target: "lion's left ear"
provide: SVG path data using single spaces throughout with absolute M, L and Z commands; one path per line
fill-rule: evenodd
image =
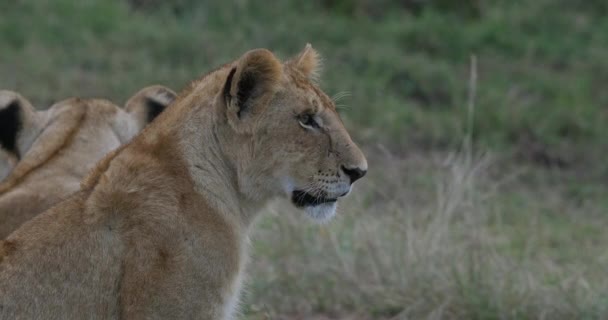
M 42 129 L 42 120 L 30 102 L 17 92 L 5 90 L 0 90 L 0 148 L 4 151 L 13 154 L 18 160 L 27 152 Z
M 313 49 L 310 43 L 308 43 L 303 50 L 303 51 L 293 58 L 287 61 L 287 64 L 295 68 L 304 74 L 304 75 L 312 80 L 318 79 L 321 69 L 321 58 L 317 51 Z
M 227 116 L 233 128 L 239 131 L 247 131 L 251 129 L 249 120 L 253 118 L 263 110 L 270 99 L 277 90 L 282 76 L 282 65 L 278 59 L 269 51 L 265 49 L 255 49 L 246 53 L 238 60 L 230 71 L 227 76 L 222 95 L 226 106 Z

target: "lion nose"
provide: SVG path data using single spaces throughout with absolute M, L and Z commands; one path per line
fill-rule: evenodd
M 341 168 L 346 175 L 349 176 L 350 180 L 351 180 L 351 184 L 355 182 L 357 180 L 361 178 L 366 174 L 367 170 L 364 170 L 360 168 L 347 168 L 343 165 Z

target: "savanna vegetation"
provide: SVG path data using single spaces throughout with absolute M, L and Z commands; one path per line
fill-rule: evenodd
M 259 221 L 252 237 L 252 257 L 241 317 L 248 319 L 608 319 L 608 165 L 608 90 L 608 2 L 597 0 L 578 1 L 558 0 L 376 0 L 253 1 L 135 0 L 18 0 L 0 2 L 0 88 L 19 91 L 41 108 L 68 96 L 105 97 L 120 103 L 141 87 L 157 82 L 179 91 L 191 80 L 255 47 L 267 47 L 286 59 L 309 42 L 325 57 L 321 85 L 334 98 L 349 129 L 368 154 L 370 172 L 343 204 L 336 220 L 324 226 L 313 225 L 286 203 L 276 202 Z

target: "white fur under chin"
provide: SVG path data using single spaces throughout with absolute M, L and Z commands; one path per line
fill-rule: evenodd
M 308 206 L 304 208 L 304 209 L 308 216 L 312 218 L 315 222 L 322 223 L 328 222 L 332 218 L 335 216 L 337 207 L 337 201 L 332 203 L 325 203 L 314 206 Z

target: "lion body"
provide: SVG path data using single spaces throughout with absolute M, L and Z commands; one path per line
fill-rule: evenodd
M 271 199 L 281 196 L 292 197 L 294 204 L 304 207 L 313 218 L 324 220 L 319 214 L 334 214 L 336 200 L 350 191 L 350 184 L 362 174 L 354 178 L 338 170 L 357 166 L 362 173 L 368 166 L 362 154 L 348 136 L 330 100 L 308 80 L 308 60 L 317 58 L 308 48 L 293 64 L 282 64 L 267 50 L 251 50 L 241 58 L 192 83 L 162 115 L 131 142 L 106 156 L 83 182 L 78 193 L 27 223 L 8 237 L 0 246 L 0 318 L 28 318 L 153 319 L 173 318 L 232 319 L 235 313 L 247 258 L 248 233 L 253 220 L 262 207 Z M 316 123 L 305 117 L 295 117 L 295 113 L 315 112 Z

